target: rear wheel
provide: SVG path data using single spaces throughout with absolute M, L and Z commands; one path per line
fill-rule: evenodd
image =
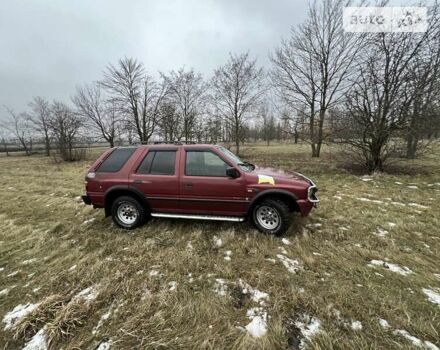
M 287 205 L 283 202 L 279 200 L 273 199 L 266 199 L 256 204 L 253 210 L 252 214 L 253 222 L 257 229 L 262 232 L 267 234 L 271 234 L 280 235 L 285 233 L 289 227 L 290 221 L 290 211 Z
M 113 202 L 111 210 L 113 220 L 116 225 L 125 229 L 133 229 L 141 225 L 145 222 L 146 218 L 146 213 L 145 209 L 137 200 L 132 197 L 128 196 L 120 196 Z

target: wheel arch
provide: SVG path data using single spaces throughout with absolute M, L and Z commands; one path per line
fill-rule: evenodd
M 113 201 L 117 198 L 121 196 L 131 196 L 137 200 L 149 211 L 151 210 L 150 206 L 147 199 L 145 197 L 142 192 L 135 188 L 127 186 L 113 186 L 106 191 L 104 195 L 104 203 L 105 215 L 106 217 L 111 215 L 111 208 Z
M 249 205 L 247 215 L 251 214 L 256 205 L 260 202 L 268 198 L 273 199 L 278 199 L 286 203 L 289 208 L 291 212 L 300 212 L 299 206 L 297 203 L 298 197 L 292 193 L 286 190 L 280 189 L 270 189 L 261 192 L 256 195 L 252 200 Z

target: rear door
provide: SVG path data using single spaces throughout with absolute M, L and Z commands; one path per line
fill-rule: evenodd
M 179 149 L 170 147 L 160 148 L 151 147 L 146 150 L 141 159 L 136 165 L 130 178 L 130 185 L 141 191 L 145 196 L 153 211 L 168 212 L 166 211 L 174 212 L 179 211 Z
M 246 211 L 246 207 L 244 179 L 243 175 L 235 179 L 226 176 L 226 169 L 231 166 L 228 160 L 224 159 L 220 153 L 210 148 L 205 148 L 197 149 L 188 147 L 182 151 L 180 165 L 181 169 L 180 186 L 181 207 L 182 212 L 195 214 L 198 213 L 222 215 L 243 215 Z

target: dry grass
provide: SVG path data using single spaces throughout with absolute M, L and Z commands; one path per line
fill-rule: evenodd
M 108 339 L 115 349 L 203 348 L 208 349 L 296 349 L 300 341 L 310 349 L 409 349 L 415 347 L 410 341 L 392 331 L 403 328 L 412 335 L 440 346 L 440 307 L 430 302 L 421 289 L 440 289 L 440 279 L 433 274 L 440 274 L 440 200 L 439 153 L 400 166 L 421 170 L 413 175 L 375 175 L 367 181 L 335 166 L 337 151 L 326 149 L 322 159 L 311 159 L 305 146 L 276 144 L 272 146 L 252 145 L 245 148 L 245 158 L 260 164 L 298 170 L 315 179 L 320 189 L 321 205 L 307 218 L 296 218 L 286 236 L 291 245 L 284 244 L 279 237 L 263 236 L 246 223 L 238 224 L 157 219 L 132 233 L 115 228 L 110 218 L 104 219 L 103 212 L 81 204 L 76 198 L 82 191 L 86 163 L 56 164 L 43 156 L 0 158 L 0 188 L 2 195 L 0 213 L 0 290 L 8 289 L 0 298 L 0 318 L 19 304 L 41 303 L 12 330 L 0 330 L 0 348 L 11 349 L 19 348 L 41 328 L 46 327 L 47 339 L 53 349 L 91 348 Z M 243 328 L 250 322 L 246 312 L 253 307 L 262 307 L 267 314 L 268 333 L 260 338 L 252 338 Z M 304 319 L 304 313 L 321 321 L 320 331 L 309 342 L 304 340 L 297 323 Z M 373 259 L 385 260 L 411 269 L 413 274 L 401 275 L 380 266 L 366 266 Z M 239 287 L 239 279 L 269 295 L 262 305 Z M 278 253 L 298 260 L 302 267 L 296 274 L 290 273 L 277 257 Z M 77 298 L 78 293 L 93 285 L 99 292 L 89 301 Z M 224 278 L 226 296 L 216 293 L 216 281 Z M 362 330 L 352 330 L 351 321 L 361 321 Z M 389 322 L 391 328 L 383 329 L 379 323 L 381 318 Z M 230 262 L 224 259 L 227 250 L 232 252 Z M 214 237 L 222 239 L 221 247 L 214 244 Z M 389 232 L 383 237 L 376 235 L 380 230 Z

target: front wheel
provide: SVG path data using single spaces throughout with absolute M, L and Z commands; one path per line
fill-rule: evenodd
M 290 221 L 290 212 L 288 206 L 283 202 L 279 200 L 271 199 L 266 199 L 259 203 L 256 204 L 252 212 L 253 223 L 258 230 L 264 233 L 269 234 L 281 235 L 285 233 L 289 227 Z
M 114 201 L 111 208 L 112 218 L 116 225 L 122 228 L 127 229 L 133 229 L 141 225 L 145 222 L 146 217 L 146 213 L 145 209 L 137 200 L 132 197 L 128 196 L 121 196 Z

